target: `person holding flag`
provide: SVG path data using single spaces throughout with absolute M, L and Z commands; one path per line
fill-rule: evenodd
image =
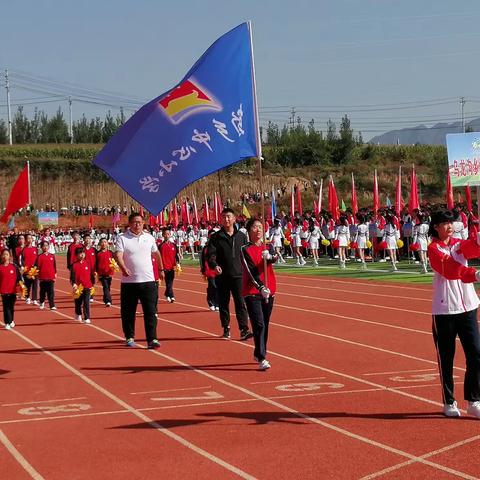
M 243 271 L 242 292 L 247 308 L 252 326 L 255 347 L 254 352 L 254 359 L 258 362 L 259 370 L 266 370 L 272 367 L 267 359 L 267 345 L 270 319 L 273 307 L 276 288 L 276 279 L 272 265 L 278 258 L 271 243 L 267 249 L 263 243 L 263 226 L 261 221 L 255 218 L 251 218 L 246 225 L 250 242 L 242 247 L 241 251 Z

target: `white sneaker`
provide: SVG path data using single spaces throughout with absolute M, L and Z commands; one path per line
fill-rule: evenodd
M 107 307 L 111 307 L 112 303 L 111 305 L 111 302 L 108 302 L 104 305 Z
M 91 296 L 90 301 L 91 304 L 92 302 L 93 304 L 94 300 Z
M 43 302 L 39 304 L 39 308 L 42 309 L 46 308 L 45 307 L 45 303 Z
M 215 307 L 215 311 L 219 311 L 219 307 L 217 307 L 219 306 Z
M 11 324 L 5 324 L 5 329 L 10 330 L 12 328 Z
M 263 360 L 259 362 L 259 370 L 266 370 L 272 367 L 268 361 L 269 360 L 264 359 Z
M 87 324 L 91 324 L 91 320 L 87 318 L 87 319 L 84 320 L 84 323 Z
M 444 415 L 448 417 L 459 417 L 462 415 L 461 414 L 457 406 L 457 402 L 455 401 L 454 400 L 453 404 L 445 404 L 443 410 Z M 478 415 L 480 418 L 480 402 L 474 402 L 479 404 L 478 407 Z
M 35 299 L 32 303 L 33 305 L 37 305 L 38 307 L 39 303 L 37 300 L 36 301 Z
M 15 327 L 15 323 L 13 320 L 10 324 L 10 327 L 13 328 Z
M 51 310 L 57 310 L 57 308 L 58 307 L 54 306 L 49 309 Z
M 166 298 L 167 302 L 171 303 L 171 298 L 167 296 Z
M 212 311 L 215 311 L 216 307 L 215 309 L 215 306 L 212 305 L 208 308 Z
M 25 301 L 27 305 L 28 304 L 31 304 L 31 299 L 27 297 Z
M 475 417 L 480 418 L 480 401 L 477 401 L 471 402 L 469 400 L 467 410 L 467 414 Z
M 75 314 L 74 317 L 75 321 L 82 322 L 82 316 L 80 315 Z

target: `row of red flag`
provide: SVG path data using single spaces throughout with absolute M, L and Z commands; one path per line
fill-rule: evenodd
M 193 197 L 193 212 L 187 201 L 183 201 L 180 208 L 180 219 L 176 197 L 166 209 L 156 216 L 150 215 L 150 226 L 162 226 L 170 223 L 176 226 L 181 222 L 185 225 L 194 223 L 198 225 L 201 221 L 205 223 L 212 221 L 219 222 L 223 205 L 219 194 L 215 192 L 213 200 L 213 209 L 209 208 L 206 193 L 202 209 L 202 218 L 200 219 L 195 197 Z M 1 223 L 7 223 L 10 216 L 30 203 L 30 189 L 29 166 L 28 162 L 18 177 L 14 185 L 7 201 L 4 213 L 0 219 Z M 340 218 L 340 207 L 333 178 L 330 174 L 328 189 L 328 209 L 335 221 Z M 413 165 L 411 176 L 408 209 L 410 214 L 420 206 L 419 201 L 416 172 Z M 300 189 L 291 189 L 290 213 L 292 217 L 298 212 L 301 216 L 303 212 L 301 193 Z M 400 166 L 396 181 L 395 204 L 395 212 L 398 217 L 404 207 L 402 196 L 402 172 Z M 380 208 L 377 171 L 375 169 L 373 183 L 373 211 L 376 216 Z M 448 210 L 454 208 L 454 196 L 449 174 L 447 172 L 446 202 Z M 351 178 L 351 209 L 354 216 L 358 211 L 357 196 L 353 172 Z M 323 183 L 323 178 L 320 183 L 318 201 L 314 201 L 314 212 L 317 216 L 322 209 Z M 465 186 L 465 198 L 468 211 L 472 211 L 472 203 L 470 187 Z M 116 213 L 113 217 L 112 221 L 115 227 L 120 221 L 120 214 Z M 93 216 L 91 214 L 88 225 L 93 228 Z M 144 215 L 143 206 L 139 212 Z

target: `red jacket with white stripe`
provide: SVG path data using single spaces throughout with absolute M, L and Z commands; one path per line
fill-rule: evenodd
M 433 283 L 434 289 L 432 311 L 433 315 L 455 314 L 467 312 L 478 308 L 479 300 L 473 284 L 476 280 L 476 269 L 468 266 L 467 260 L 480 257 L 480 235 L 475 239 L 462 240 L 451 237 L 448 245 L 435 238 L 428 247 L 428 254 L 431 266 L 434 271 L 434 278 Z
M 16 294 L 16 286 L 17 282 L 21 280 L 21 277 L 17 266 L 12 263 L 5 265 L 0 265 L 0 294 Z
M 272 297 L 275 293 L 276 289 L 276 280 L 274 270 L 272 264 L 276 261 L 278 257 L 271 244 L 267 248 L 272 256 L 271 260 L 267 261 L 267 279 L 266 286 L 265 283 L 264 260 L 262 256 L 262 251 L 266 248 L 262 245 L 255 245 L 250 243 L 241 247 L 243 273 L 242 292 L 242 296 L 259 295 L 262 287 L 267 286 Z

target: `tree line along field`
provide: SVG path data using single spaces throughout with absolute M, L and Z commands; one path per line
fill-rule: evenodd
M 401 165 L 403 176 L 403 199 L 408 200 L 411 167 L 415 163 L 421 199 L 434 203 L 443 201 L 447 168 L 447 156 L 445 147 L 424 145 L 404 146 L 393 146 L 362 144 L 351 145 L 346 158 L 333 158 L 325 153 L 325 145 L 305 142 L 263 146 L 265 191 L 286 186 L 286 194 L 276 199 L 280 209 L 289 210 L 289 192 L 295 183 L 300 186 L 304 209 L 312 208 L 313 201 L 318 195 L 318 189 L 313 188 L 312 182 L 324 180 L 324 202 L 326 201 L 328 177 L 333 175 L 339 199 L 349 205 L 351 194 L 351 173 L 354 173 L 359 206 L 369 206 L 372 202 L 373 171 L 377 168 L 381 203 L 385 203 L 387 194 L 394 203 L 396 176 Z M 59 207 L 73 204 L 101 206 L 111 204 L 131 205 L 134 201 L 102 172 L 92 164 L 92 160 L 101 148 L 102 144 L 25 144 L 12 146 L 0 145 L 0 206 L 3 207 L 12 185 L 26 160 L 30 161 L 32 201 L 35 207 L 53 203 Z M 256 159 L 250 159 L 236 164 L 218 173 L 213 174 L 192 184 L 179 194 L 178 198 L 195 196 L 200 207 L 205 193 L 210 197 L 214 191 L 220 192 L 222 200 L 234 206 L 240 205 L 242 193 L 256 193 L 259 189 Z M 254 212 L 258 211 L 258 205 L 248 206 Z

